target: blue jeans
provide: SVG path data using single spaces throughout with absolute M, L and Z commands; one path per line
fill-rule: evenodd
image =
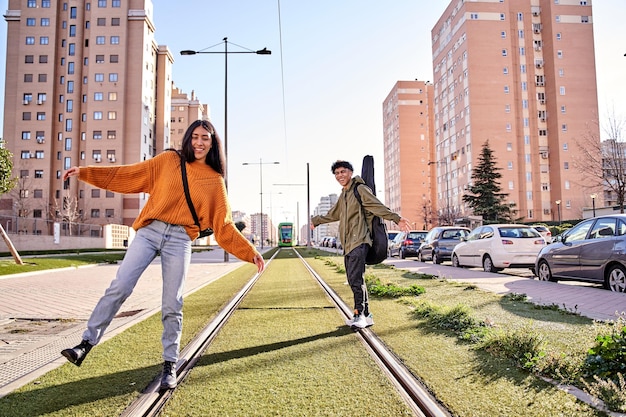
M 155 220 L 149 225 L 138 230 L 117 272 L 116 277 L 97 304 L 88 321 L 86 330 L 83 334 L 83 339 L 94 345 L 100 341 L 104 332 L 124 302 L 131 294 L 141 275 L 160 252 L 161 258 L 163 286 L 162 293 L 162 317 L 163 329 L 162 340 L 164 360 L 176 362 L 178 358 L 182 327 L 183 288 L 191 257 L 191 240 L 182 226 L 169 224 Z

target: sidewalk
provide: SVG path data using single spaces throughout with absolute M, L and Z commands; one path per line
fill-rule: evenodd
M 118 265 L 97 265 L 87 267 L 45 271 L 35 273 L 0 276 L 0 397 L 5 395 L 66 362 L 60 354 L 61 350 L 79 344 L 87 320 L 93 308 L 115 276 Z M 104 335 L 103 342 L 160 310 L 161 302 L 161 272 L 160 257 L 156 258 L 141 277 L 133 293 L 126 301 Z M 217 246 L 215 250 L 193 253 L 185 288 L 185 296 L 245 264 L 231 255 L 228 263 L 224 262 L 223 250 Z
M 533 278 L 529 270 L 506 270 L 516 275 L 511 275 L 499 273 L 488 273 L 478 269 L 455 268 L 448 264 L 433 265 L 432 263 L 425 263 L 410 259 L 403 260 L 390 258 L 385 263 L 417 273 L 432 274 L 451 281 L 471 283 L 482 289 L 500 294 L 514 293 L 519 294 L 525 294 L 531 302 L 541 305 L 555 305 L 562 309 L 600 321 L 614 320 L 621 314 L 626 317 L 626 294 L 613 292 L 604 289 L 600 286 L 577 281 L 545 282 Z

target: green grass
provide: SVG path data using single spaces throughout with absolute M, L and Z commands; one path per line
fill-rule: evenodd
M 115 263 L 124 257 L 125 252 L 113 252 L 111 253 L 95 253 L 73 254 L 75 255 L 65 254 L 51 255 L 44 257 L 22 257 L 23 265 L 18 265 L 12 260 L 4 259 L 0 261 L 0 275 L 6 275 L 63 268 L 76 267 L 100 263 Z
M 382 339 L 453 413 L 460 416 L 590 416 L 603 414 L 518 366 L 514 360 L 490 353 L 479 344 L 466 342 L 460 338 L 457 329 L 442 327 L 428 315 L 420 318 L 414 311 L 427 305 L 446 317 L 445 323 L 454 324 L 462 317 L 461 324 L 470 316 L 474 322 L 483 322 L 495 332 L 518 332 L 531 329 L 545 342 L 544 348 L 550 357 L 566 356 L 583 360 L 599 329 L 590 319 L 558 310 L 538 308 L 521 297 L 503 297 L 466 284 L 447 282 L 432 276 L 424 276 L 382 265 L 368 267 L 366 274 L 384 282 L 392 282 L 406 287 L 417 284 L 425 289 L 424 293 L 415 297 L 403 297 L 398 299 L 372 298 L 371 307 L 375 322 L 375 331 Z M 346 300 L 352 300 L 351 290 L 345 283 L 345 274 L 336 265 L 342 264 L 342 257 L 332 257 L 310 260 L 319 274 Z
M 242 305 L 174 397 L 163 416 L 212 415 L 306 416 L 313 415 L 405 415 L 404 406 L 352 333 L 343 324 L 343 319 L 296 261 L 287 257 L 272 263 Z M 481 336 L 471 343 L 459 335 L 477 323 L 483 323 L 489 332 L 504 337 L 501 342 L 506 348 L 523 339 L 515 335 L 520 333 L 530 335 L 530 347 L 538 336 L 547 357 L 560 358 L 564 355 L 574 363 L 583 359 L 602 327 L 583 317 L 556 309 L 537 308 L 521 295 L 503 297 L 472 286 L 382 266 L 367 269 L 367 277 L 388 286 L 424 288 L 424 293 L 396 298 L 371 298 L 376 333 L 456 416 L 597 416 L 604 415 L 536 376 L 508 357 L 488 350 Z M 159 372 L 161 363 L 161 316 L 157 314 L 95 348 L 81 368 L 66 364 L 0 400 L 0 415 L 100 416 L 118 415 Z M 254 271 L 254 265 L 245 266 L 185 298 L 183 347 L 227 300 L 218 294 L 236 292 Z M 341 256 L 332 256 L 316 259 L 317 251 L 304 248 L 303 255 L 350 306 L 353 294 L 346 282 Z M 365 393 L 356 400 L 351 396 L 355 391 Z M 280 274 L 269 274 L 280 265 Z

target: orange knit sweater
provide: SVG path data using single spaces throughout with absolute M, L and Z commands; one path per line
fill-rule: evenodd
M 192 240 L 198 237 L 200 229 L 196 226 L 185 197 L 180 168 L 180 157 L 176 152 L 166 151 L 151 159 L 134 164 L 110 167 L 81 167 L 79 179 L 100 188 L 119 193 L 137 193 L 144 192 L 150 194 L 148 201 L 132 225 L 136 231 L 156 220 L 183 226 Z M 238 231 L 233 222 L 223 177 L 203 162 L 195 161 L 186 165 L 190 195 L 202 229 L 212 227 L 217 242 L 222 248 L 244 261 L 252 262 L 256 251 L 253 245 Z

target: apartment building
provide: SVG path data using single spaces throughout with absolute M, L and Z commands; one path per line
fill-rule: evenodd
M 394 86 L 383 103 L 384 155 L 385 199 L 386 205 L 392 210 L 411 220 L 413 229 L 428 229 L 439 222 L 433 216 L 436 211 L 436 193 L 435 184 L 431 182 L 434 177 L 434 148 L 431 144 L 433 135 L 433 114 L 432 109 L 433 83 L 416 80 L 414 81 L 398 81 Z M 396 229 L 397 225 L 389 223 L 388 229 Z
M 8 27 L 7 38 L 6 75 L 3 139 L 14 156 L 14 174 L 20 178 L 20 188 L 0 200 L 0 215 L 15 215 L 15 206 L 23 207 L 20 216 L 53 220 L 70 219 L 75 222 L 98 224 L 115 223 L 131 225 L 148 198 L 145 194 L 120 195 L 95 188 L 74 179 L 62 182 L 62 173 L 73 165 L 93 165 L 110 166 L 133 163 L 148 159 L 170 146 L 171 95 L 172 91 L 171 68 L 174 60 L 167 47 L 158 45 L 154 38 L 153 7 L 151 0 L 97 0 L 91 1 L 9 0 L 5 18 Z
M 317 243 L 320 243 L 324 237 L 330 236 L 337 237 L 338 235 L 338 222 L 335 222 L 318 225 L 312 232 L 312 240 Z M 313 211 L 313 216 L 324 215 L 338 202 L 338 195 L 333 193 L 326 196 L 321 197 L 320 201 Z
M 196 120 L 210 120 L 209 108 L 207 104 L 202 104 L 196 96 L 194 91 L 191 92 L 191 97 L 172 84 L 171 101 L 170 139 L 171 146 L 176 149 L 181 149 L 184 134 L 190 124 Z
M 591 195 L 603 193 L 597 189 L 588 189 L 576 164 L 584 161 L 579 148 L 580 142 L 590 137 L 599 138 L 597 93 L 591 0 L 453 0 L 431 31 L 434 76 L 434 134 L 437 206 L 440 213 L 447 207 L 459 215 L 471 214 L 461 200 L 483 145 L 488 140 L 502 174 L 501 187 L 517 210 L 517 215 L 527 221 L 552 221 L 582 218 L 583 208 L 591 206 Z

